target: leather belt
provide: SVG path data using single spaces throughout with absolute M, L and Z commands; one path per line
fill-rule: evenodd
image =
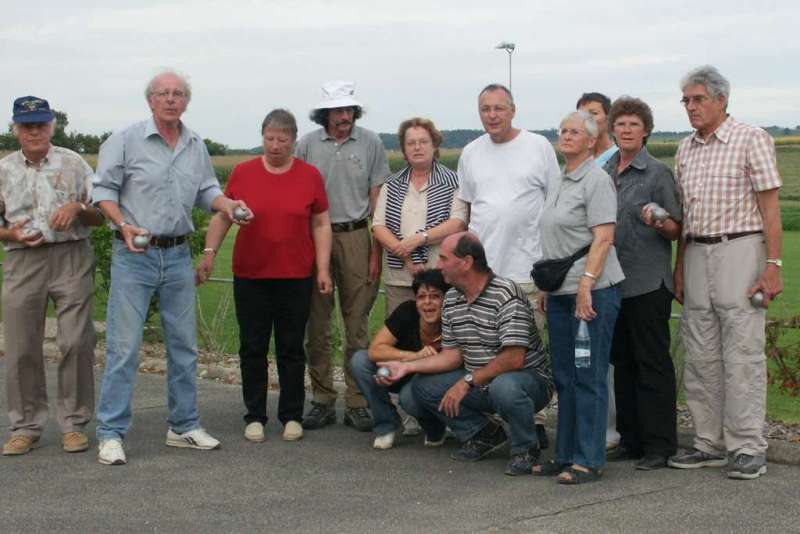
M 153 236 L 150 240 L 150 246 L 158 248 L 170 248 L 181 244 L 185 242 L 187 238 L 186 236 L 168 237 L 163 237 Z M 120 231 L 115 231 L 114 234 L 116 239 L 124 241 L 124 237 Z
M 763 233 L 759 230 L 756 231 L 751 231 L 726 234 L 718 236 L 710 236 L 706 237 L 700 236 L 688 236 L 687 241 L 688 243 L 717 244 L 724 241 L 728 241 L 751 235 Z
M 367 227 L 367 219 L 361 219 L 363 220 L 349 222 L 339 223 L 332 223 L 331 226 L 333 232 L 336 233 L 350 232 L 359 229 Z

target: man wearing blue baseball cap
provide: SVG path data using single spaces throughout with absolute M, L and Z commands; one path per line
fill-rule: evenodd
M 95 259 L 89 242 L 90 226 L 102 225 L 103 215 L 90 204 L 92 170 L 78 153 L 50 144 L 55 129 L 55 116 L 46 100 L 32 96 L 15 99 L 13 110 L 13 131 L 22 148 L 0 160 L 0 238 L 7 253 L 3 265 L 2 307 L 5 336 L 7 409 L 11 426 L 11 437 L 3 447 L 3 454 L 9 456 L 27 454 L 39 440 L 48 417 L 44 358 L 42 350 L 46 312 L 49 299 L 54 303 L 58 325 L 57 342 L 62 354 L 58 369 L 58 392 L 56 419 L 62 431 L 63 449 L 67 452 L 86 451 L 90 443 L 83 429 L 90 420 L 94 409 L 94 378 L 93 373 L 95 334 L 92 322 Z

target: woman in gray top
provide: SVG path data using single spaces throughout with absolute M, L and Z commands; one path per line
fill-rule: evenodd
M 652 112 L 647 104 L 637 98 L 621 97 L 612 106 L 608 117 L 620 151 L 603 167 L 616 183 L 618 198 L 618 218 L 615 242 L 626 279 L 621 285 L 622 303 L 613 338 L 611 355 L 615 368 L 615 384 L 617 407 L 617 427 L 621 435 L 620 446 L 608 453 L 608 460 L 639 459 L 636 469 L 651 470 L 665 467 L 667 458 L 676 453 L 676 387 L 673 363 L 669 352 L 670 340 L 669 320 L 673 295 L 671 263 L 672 251 L 671 242 L 679 237 L 681 230 L 681 208 L 673 174 L 668 167 L 651 156 L 645 146 L 653 127 Z M 651 203 L 656 203 L 663 210 L 654 210 Z
M 608 369 L 610 345 L 620 304 L 620 296 L 617 285 L 624 277 L 613 246 L 617 209 L 616 191 L 610 178 L 595 162 L 592 156 L 598 133 L 597 123 L 586 110 L 570 113 L 560 124 L 559 148 L 566 161 L 561 178 L 549 190 L 540 222 L 543 259 L 565 258 L 590 245 L 588 254 L 574 262 L 561 286 L 544 297 L 541 303 L 547 314 L 553 373 L 559 400 L 556 459 L 533 467 L 535 475 L 558 475 L 561 484 L 578 484 L 599 479 L 606 460 L 606 428 L 608 393 L 606 374 Z M 590 355 L 588 359 L 576 360 L 576 334 L 582 321 L 587 322 L 590 341 Z

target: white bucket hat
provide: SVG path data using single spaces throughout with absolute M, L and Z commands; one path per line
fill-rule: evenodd
M 337 81 L 326 81 L 322 87 L 322 94 L 323 100 L 313 109 L 329 109 L 353 106 L 362 107 L 361 103 L 354 99 L 355 83 L 348 81 Z

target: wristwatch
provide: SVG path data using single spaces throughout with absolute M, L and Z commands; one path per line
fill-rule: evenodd
M 422 235 L 424 240 L 423 244 L 426 245 L 428 244 L 429 238 L 429 233 L 426 231 L 422 231 L 421 234 Z
M 768 264 L 772 264 L 780 268 L 782 267 L 782 260 L 780 259 L 767 259 L 766 262 Z
M 474 376 L 472 373 L 466 373 L 468 374 L 464 375 L 463 380 L 467 383 L 470 388 L 475 387 Z

